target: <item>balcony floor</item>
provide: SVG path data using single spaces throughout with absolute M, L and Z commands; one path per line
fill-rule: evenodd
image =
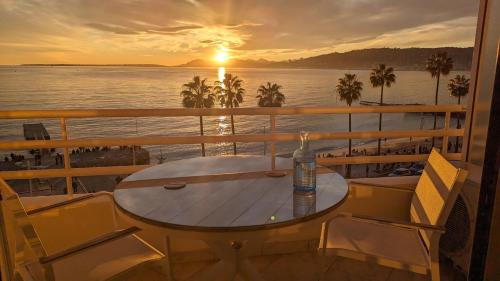
M 320 280 L 320 273 L 319 258 L 315 253 L 307 252 L 300 253 L 260 256 L 251 258 L 252 263 L 253 263 L 266 281 L 315 281 Z M 373 281 L 419 281 L 430 280 L 430 276 L 421 275 L 401 270 L 394 269 L 373 264 L 340 257 L 328 257 L 328 269 L 325 275 L 325 280 L 346 281 L 368 280 Z M 185 281 L 197 280 L 192 276 L 199 272 L 214 264 L 214 262 L 182 262 L 173 265 L 174 277 L 176 281 Z M 465 280 L 459 273 L 455 272 L 450 268 L 443 265 L 441 267 L 441 281 L 460 281 Z M 141 280 L 162 280 L 161 277 L 153 272 L 149 272 L 147 277 L 142 273 L 128 280 L 138 281 Z M 236 278 L 238 281 L 243 279 Z

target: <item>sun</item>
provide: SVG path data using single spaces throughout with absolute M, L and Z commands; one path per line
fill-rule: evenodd
M 220 63 L 225 63 L 229 58 L 228 53 L 224 51 L 220 50 L 218 50 L 214 58 L 215 60 L 216 61 Z

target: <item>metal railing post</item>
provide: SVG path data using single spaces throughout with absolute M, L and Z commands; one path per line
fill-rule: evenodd
M 444 127 L 443 146 L 442 144 L 443 149 L 442 154 L 446 156 L 447 153 L 448 155 L 448 142 L 449 138 L 448 135 L 448 131 L 450 127 L 451 112 L 449 111 L 448 110 L 445 114 Z
M 72 181 L 72 177 L 68 176 L 69 172 L 70 167 L 71 169 L 70 162 L 70 158 L 69 149 L 68 147 L 64 147 L 64 167 L 66 175 L 66 185 L 67 193 L 69 197 L 73 197 L 74 189 L 73 191 Z M 61 138 L 64 140 L 68 140 L 66 121 L 64 117 L 60 118 L 61 132 Z
M 158 145 L 230 142 L 242 142 L 247 143 L 262 142 L 270 144 L 270 147 L 265 146 L 267 154 L 271 153 L 271 169 L 272 176 L 281 176 L 276 170 L 276 142 L 286 142 L 296 140 L 296 133 L 277 132 L 276 123 L 276 116 L 285 115 L 305 115 L 344 114 L 350 112 L 356 114 L 378 113 L 427 112 L 445 112 L 444 128 L 436 130 L 397 130 L 381 131 L 329 132 L 311 132 L 311 140 L 325 140 L 357 138 L 362 139 L 378 138 L 435 137 L 443 139 L 443 154 L 450 160 L 459 160 L 462 154 L 448 152 L 450 137 L 463 136 L 464 129 L 450 128 L 451 112 L 464 112 L 463 107 L 456 105 L 442 105 L 436 106 L 416 105 L 414 106 L 354 107 L 350 108 L 332 107 L 314 107 L 302 108 L 298 107 L 272 108 L 202 109 L 182 109 L 178 108 L 160 109 L 129 109 L 63 110 L 0 111 L 0 119 L 60 119 L 61 127 L 61 139 L 45 140 L 18 140 L 0 141 L 0 150 L 42 149 L 59 148 L 64 149 L 64 167 L 56 169 L 37 169 L 14 171 L 0 171 L 0 176 L 6 179 L 65 178 L 69 196 L 74 194 L 72 177 L 103 175 L 128 174 L 148 167 L 148 165 L 140 165 L 136 154 L 135 165 L 99 167 L 71 168 L 69 148 L 78 147 L 103 146 L 132 146 L 133 154 L 138 152 L 135 145 Z M 190 135 L 182 136 L 166 136 L 158 135 L 138 136 L 130 137 L 119 136 L 106 138 L 95 138 L 71 139 L 68 135 L 66 123 L 66 119 L 71 118 L 128 117 L 142 117 L 163 116 L 168 117 L 199 116 L 200 114 L 208 116 L 233 115 L 269 116 L 270 129 L 261 134 L 217 135 L 194 136 Z M 425 161 L 427 154 L 415 155 L 355 156 L 348 158 L 324 158 L 318 159 L 318 164 L 327 165 L 408 162 Z
M 132 145 L 132 165 L 135 166 L 136 164 L 136 156 L 135 145 Z
M 132 165 L 135 166 L 136 164 L 136 149 L 135 151 L 136 146 L 134 143 L 132 146 Z M 136 129 L 135 134 L 137 138 L 138 133 L 137 118 L 135 118 L 135 127 Z
M 33 195 L 33 186 L 32 179 L 29 179 L 29 187 L 30 197 L 34 196 Z M 28 171 L 31 170 L 31 162 L 29 159 L 27 162 L 27 167 Z
M 275 141 L 272 141 L 271 144 L 271 165 L 272 171 L 274 171 L 276 167 L 276 152 Z M 274 134 L 276 130 L 276 124 L 275 115 L 270 115 L 270 130 L 271 134 Z

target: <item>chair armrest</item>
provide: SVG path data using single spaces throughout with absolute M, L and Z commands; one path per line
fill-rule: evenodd
M 67 200 L 49 205 L 34 209 L 26 211 L 26 212 L 28 216 L 34 214 L 46 211 L 57 208 L 63 206 L 86 200 L 92 198 L 94 198 L 95 194 L 90 194 L 86 195 L 77 197 Z
M 357 185 L 373 187 L 377 187 L 395 190 L 400 191 L 409 192 L 413 193 L 414 191 L 414 189 L 413 188 L 398 186 L 383 185 L 377 184 L 372 184 L 360 182 L 352 181 L 351 182 L 350 180 L 349 185 Z
M 444 233 L 446 229 L 442 226 L 438 226 L 426 224 L 410 222 L 399 220 L 371 217 L 373 216 L 360 215 L 356 215 L 348 213 L 341 213 L 336 217 L 345 217 L 376 222 L 378 223 L 406 227 L 434 231 Z
M 61 259 L 71 255 L 76 254 L 88 249 L 125 237 L 141 230 L 140 228 L 134 226 L 126 229 L 120 230 L 105 234 L 88 241 L 76 246 L 65 249 L 59 252 L 45 257 L 40 257 L 39 261 L 42 265 L 55 262 Z

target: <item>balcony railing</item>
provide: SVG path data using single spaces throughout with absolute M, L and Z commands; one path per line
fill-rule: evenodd
M 299 133 L 281 133 L 276 131 L 276 116 L 295 115 L 367 114 L 380 113 L 444 113 L 444 127 L 436 130 L 405 130 L 336 132 L 310 132 L 310 140 L 367 139 L 417 137 L 443 137 L 443 154 L 450 160 L 461 160 L 461 153 L 448 153 L 448 137 L 462 137 L 465 129 L 456 129 L 450 128 L 451 112 L 463 113 L 466 109 L 459 105 L 409 105 L 403 106 L 332 107 L 309 107 L 269 108 L 201 109 L 93 109 L 71 110 L 42 110 L 0 111 L 0 119 L 45 119 L 56 118 L 60 120 L 61 138 L 56 140 L 0 141 L 0 150 L 13 150 L 59 148 L 64 148 L 64 168 L 56 169 L 23 170 L 17 171 L 0 171 L 0 177 L 7 179 L 21 179 L 65 177 L 67 186 L 71 187 L 72 177 L 83 176 L 129 174 L 148 167 L 148 165 L 114 166 L 81 168 L 72 168 L 70 164 L 69 149 L 77 147 L 151 145 L 186 144 L 244 142 L 270 142 L 273 169 L 276 155 L 276 142 L 293 141 L 299 139 Z M 228 115 L 243 116 L 241 115 L 269 116 L 270 132 L 261 134 L 212 135 L 196 136 L 155 136 L 72 139 L 68 137 L 66 121 L 69 119 L 86 118 L 131 117 L 165 117 L 230 116 Z M 318 164 L 323 165 L 410 162 L 423 161 L 427 159 L 428 154 L 418 154 L 416 155 L 406 155 L 360 156 L 329 158 L 318 158 Z M 72 194 L 72 188 L 68 188 L 68 194 Z

